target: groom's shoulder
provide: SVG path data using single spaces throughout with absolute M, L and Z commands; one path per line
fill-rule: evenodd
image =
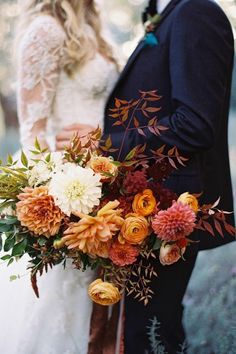
M 176 16 L 180 16 L 183 18 L 188 18 L 191 22 L 191 18 L 196 17 L 194 16 L 199 16 L 203 17 L 214 16 L 219 17 L 228 21 L 227 17 L 221 7 L 213 0 L 182 0 L 179 4 L 176 9 Z M 212 17 L 210 17 L 208 21 L 211 21 Z
M 222 29 L 226 29 L 227 33 L 232 32 L 231 26 L 229 21 L 226 15 L 220 6 L 213 0 L 182 0 L 176 7 L 174 17 L 174 21 L 177 26 L 192 29 L 192 30 L 196 29 L 204 31 L 204 29 L 211 27 L 217 28 L 217 32 Z

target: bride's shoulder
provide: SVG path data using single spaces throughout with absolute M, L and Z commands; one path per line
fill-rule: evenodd
M 32 42 L 37 43 L 44 43 L 54 47 L 57 46 L 62 45 L 66 37 L 65 33 L 63 29 L 56 19 L 49 15 L 40 15 L 33 19 L 32 21 L 25 30 L 22 37 L 22 46 L 27 45 Z

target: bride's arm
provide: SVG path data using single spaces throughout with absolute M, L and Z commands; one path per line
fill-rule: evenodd
M 60 61 L 64 38 L 64 33 L 54 19 L 47 16 L 35 19 L 26 32 L 19 47 L 18 68 L 18 83 L 17 98 L 21 140 L 22 145 L 26 148 L 32 147 L 36 137 L 37 137 L 43 147 L 47 147 L 46 134 L 47 119 L 51 116 L 60 70 Z

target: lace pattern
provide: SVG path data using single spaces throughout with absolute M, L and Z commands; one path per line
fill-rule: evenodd
M 21 141 L 24 146 L 32 143 L 34 125 L 38 122 L 37 129 L 42 137 L 46 128 L 47 120 L 51 113 L 53 102 L 56 92 L 60 71 L 60 61 L 62 56 L 63 46 L 65 35 L 62 29 L 56 20 L 49 16 L 40 16 L 34 20 L 27 30 L 21 42 L 19 57 L 18 90 L 18 111 L 21 130 Z

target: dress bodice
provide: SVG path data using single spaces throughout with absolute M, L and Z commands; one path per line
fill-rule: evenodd
M 33 144 L 36 135 L 44 140 L 45 136 L 49 141 L 59 131 L 65 126 L 76 123 L 81 123 L 88 124 L 96 128 L 99 125 L 102 129 L 103 125 L 104 110 L 107 99 L 118 77 L 117 67 L 114 63 L 110 62 L 97 52 L 97 54 L 83 66 L 71 77 L 63 70 L 63 66 L 65 51 L 64 43 L 66 36 L 64 31 L 58 22 L 50 16 L 46 15 L 41 15 L 32 21 L 21 40 L 19 52 L 18 87 L 18 111 L 20 124 L 21 138 L 22 145 L 26 147 Z M 91 32 L 91 28 L 87 28 Z

